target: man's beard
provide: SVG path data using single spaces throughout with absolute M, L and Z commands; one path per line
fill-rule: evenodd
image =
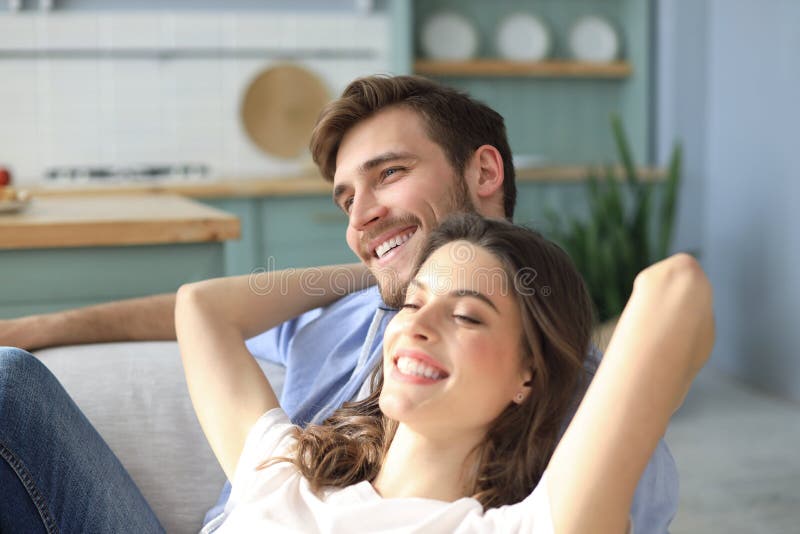
M 399 309 L 404 302 L 409 279 L 401 279 L 396 269 L 388 269 L 373 273 L 378 281 L 380 293 L 385 304 L 392 308 Z M 449 201 L 447 214 L 467 212 L 472 213 L 476 212 L 474 205 L 469 197 L 465 179 L 461 177 L 456 179 Z M 414 268 L 419 261 L 416 256 L 423 247 L 425 242 L 418 244 L 418 249 L 415 253 Z M 412 273 L 417 269 L 411 268 L 408 273 Z M 417 224 L 418 232 L 421 225 Z

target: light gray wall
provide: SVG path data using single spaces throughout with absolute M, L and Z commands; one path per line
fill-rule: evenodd
M 800 125 L 800 3 L 793 0 L 712 0 L 710 16 L 708 175 L 705 199 L 705 247 L 708 252 L 708 270 L 718 287 L 717 308 L 720 315 L 716 364 L 773 391 L 800 399 L 800 276 L 800 209 L 800 139 L 797 132 Z
M 706 0 L 661 0 L 656 7 L 656 122 L 655 131 L 657 164 L 667 165 L 675 142 L 680 141 L 683 147 L 683 183 L 678 207 L 673 250 L 702 252 L 703 211 L 702 206 L 706 178 L 707 92 L 708 8 Z
M 717 342 L 711 364 L 778 394 L 800 400 L 800 241 L 800 137 L 797 132 L 800 122 L 800 2 L 792 0 L 660 0 L 660 43 L 658 149 L 662 157 L 671 138 L 681 137 L 687 147 L 687 182 L 683 192 L 682 218 L 678 233 L 678 245 L 690 248 L 700 244 L 702 262 L 714 284 L 717 320 Z

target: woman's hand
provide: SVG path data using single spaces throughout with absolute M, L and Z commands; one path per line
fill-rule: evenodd
M 706 275 L 695 258 L 685 253 L 678 253 L 658 262 L 643 270 L 635 279 L 633 291 L 643 298 L 657 301 L 669 292 L 685 299 L 686 312 L 696 319 L 696 337 L 697 345 L 690 353 L 690 358 L 686 363 L 692 379 L 706 363 L 713 347 L 715 336 L 715 326 L 713 312 L 713 289 Z
M 583 532 L 606 533 L 625 531 L 635 489 L 648 461 L 667 426 L 671 415 L 680 405 L 694 377 L 707 360 L 713 347 L 714 329 L 711 285 L 696 260 L 686 254 L 678 254 L 647 268 L 637 276 L 632 296 L 628 302 L 596 374 L 577 412 L 549 463 L 547 479 L 554 524 L 557 532 Z

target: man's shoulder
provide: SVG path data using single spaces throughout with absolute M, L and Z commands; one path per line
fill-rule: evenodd
M 347 324 L 370 322 L 378 309 L 391 310 L 384 304 L 377 286 L 373 286 L 356 292 L 347 294 L 328 306 L 318 309 L 313 319 L 314 322 L 327 322 L 334 321 Z
M 333 303 L 321 309 L 321 316 L 336 316 L 359 311 L 372 316 L 378 308 L 386 308 L 377 286 L 370 286 L 368 288 L 349 293 Z

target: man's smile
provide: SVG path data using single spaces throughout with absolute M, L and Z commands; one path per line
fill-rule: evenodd
M 385 241 L 375 249 L 375 256 L 379 258 L 383 257 L 393 249 L 402 245 L 410 239 L 412 235 L 416 232 L 416 228 L 398 235 Z
M 375 239 L 371 240 L 367 248 L 369 257 L 380 260 L 388 258 L 395 251 L 403 247 L 408 240 L 416 233 L 418 226 L 414 225 L 392 230 L 384 233 Z

